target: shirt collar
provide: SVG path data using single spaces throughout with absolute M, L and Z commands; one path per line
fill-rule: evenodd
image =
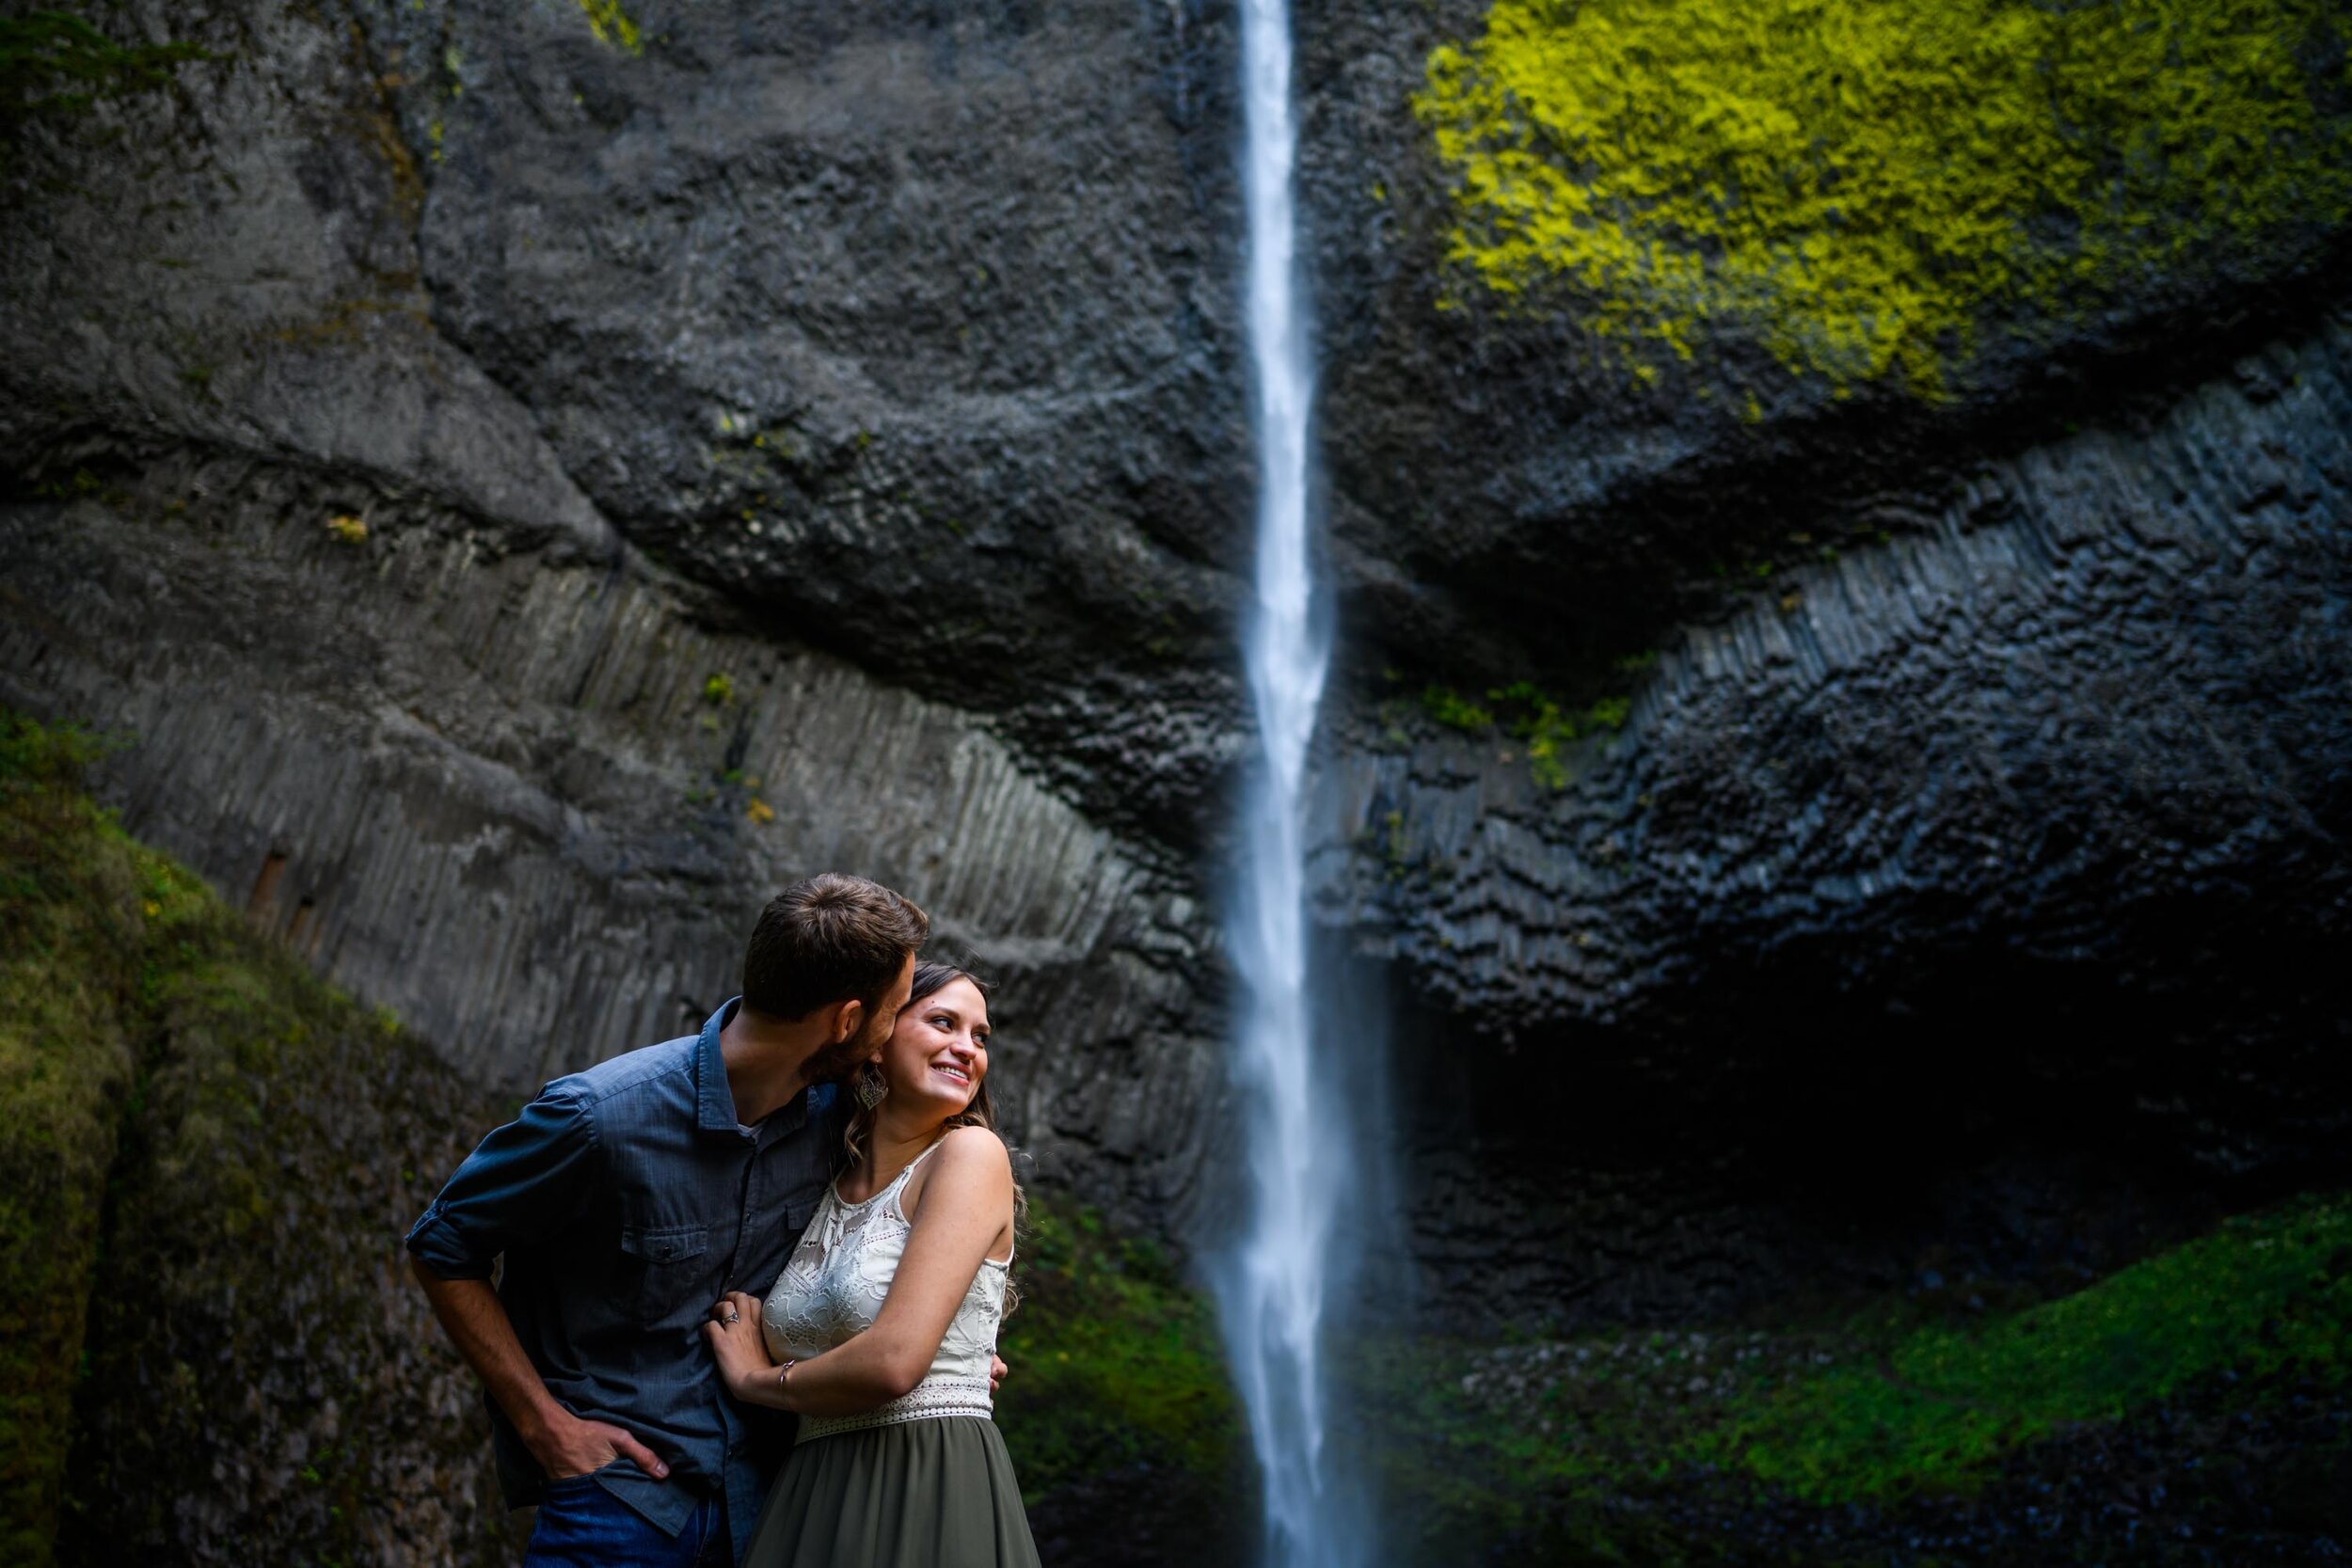
M 741 1136 L 741 1127 L 726 1075 L 719 1034 L 742 1003 L 739 995 L 722 1005 L 704 1024 L 696 1046 L 697 1119 L 700 1130 Z M 821 1112 L 830 1106 L 834 1098 L 832 1085 L 818 1085 L 768 1117 L 760 1131 L 771 1137 L 798 1130 L 813 1112 Z
M 707 1022 L 700 1034 L 696 1053 L 698 1124 L 702 1130 L 735 1133 L 739 1125 L 720 1043 L 720 1032 L 740 1005 L 740 996 L 726 1001 Z

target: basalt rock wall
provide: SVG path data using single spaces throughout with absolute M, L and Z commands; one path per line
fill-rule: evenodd
M 1160 24 L 1104 12 L 972 19 L 943 40 L 930 22 L 691 13 L 659 35 L 594 8 L 236 10 L 152 6 L 116 16 L 115 36 L 196 44 L 177 78 L 12 126 L 9 179 L 40 221 L 9 227 L 6 687 L 11 700 L 125 736 L 102 783 L 134 831 L 178 852 L 357 993 L 396 1008 L 467 1073 L 505 1092 L 691 1025 L 724 994 L 753 911 L 784 879 L 830 865 L 882 876 L 930 907 L 945 940 L 1002 979 L 1005 1021 L 1026 1016 L 1034 1055 L 1000 1052 L 998 1091 L 1043 1172 L 1152 1232 L 1190 1228 L 1222 1006 L 1212 929 L 1189 860 L 1118 824 L 1151 811 L 1148 781 L 1237 742 L 1213 700 L 1057 706 L 1114 670 L 1080 656 L 1087 615 L 1205 579 L 1136 534 L 1130 515 L 1056 469 L 1074 443 L 1127 466 L 1145 452 L 1102 433 L 1141 392 L 1206 382 L 1200 350 L 1183 349 L 1186 279 L 1109 298 L 1076 279 L 1127 275 L 1116 240 L 1186 255 L 1208 228 L 1172 215 L 1191 202 Z M 1044 298 L 1122 325 L 1084 365 L 1038 352 L 1025 314 Z M 1141 771 L 1096 782 L 1091 816 L 1073 800 L 1071 758 L 1109 750 Z M 1050 752 L 1019 744 L 1031 698 L 1073 742 Z M 971 342 L 965 375 L 932 375 L 947 315 Z M 1053 213 L 1088 216 L 1095 255 L 1065 249 Z M 1131 88 L 1168 111 L 1114 116 L 1102 102 Z M 1226 418 L 1195 385 L 1179 425 Z M 1139 157 L 1167 178 L 1107 180 Z
M 765 897 L 805 869 L 852 865 L 905 890 L 933 912 L 939 940 L 1005 983 L 998 1009 L 1037 1043 L 998 1053 L 1000 1103 L 1057 1181 L 1076 1181 L 1154 1229 L 1192 1200 L 1195 1155 L 1184 1134 L 1215 1085 L 1214 1002 L 1195 989 L 1210 937 L 1188 892 L 1043 789 L 982 726 L 830 658 L 755 633 L 631 566 L 553 563 L 538 552 L 505 554 L 460 521 L 391 504 L 375 510 L 367 539 L 346 544 L 319 523 L 333 504 L 282 471 L 243 466 L 182 472 L 171 493 L 201 499 L 167 515 L 155 496 L 13 508 L 5 522 L 11 697 L 98 721 L 125 737 L 103 775 L 130 830 L 180 854 L 357 994 L 398 1010 L 470 1078 L 515 1095 L 616 1051 L 691 1030 L 731 990 L 744 933 Z
M 2342 849 L 2352 734 L 2344 700 L 2352 656 L 2352 327 L 2339 315 L 2310 339 L 2275 345 L 2165 410 L 1989 463 L 1885 546 L 1794 569 L 1736 613 L 1689 629 L 1645 678 L 1623 728 L 1568 746 L 1549 780 L 1510 734 L 1394 729 L 1398 705 L 1362 709 L 1327 773 L 1320 886 L 1327 918 L 1409 972 L 1408 1053 L 1420 1075 L 1419 1249 L 1458 1303 L 1503 1299 L 1580 1318 L 1734 1311 L 1802 1280 L 1903 1277 L 1902 1259 L 1962 1252 L 1978 1272 L 2127 1256 L 2166 1193 L 2263 1192 L 2340 1172 L 2352 1107 L 2342 1088 L 2346 1010 L 2333 955 L 2352 933 L 2352 868 Z
M 104 19 L 115 39 L 190 41 L 207 56 L 8 126 L 0 370 L 0 687 L 10 701 L 133 736 L 99 779 L 133 829 L 183 856 L 358 994 L 393 1006 L 453 1063 L 502 1090 L 679 1028 L 721 994 L 750 911 L 782 877 L 842 863 L 898 881 L 1007 984 L 1000 1082 L 1044 1171 L 1146 1229 L 1194 1232 L 1222 1169 L 1216 897 L 1231 781 L 1250 747 L 1234 655 L 1249 512 L 1227 9 L 1085 3 L 837 12 L 782 7 L 434 4 L 288 8 L 125 4 Z M 2092 299 L 2006 307 L 1932 388 L 1788 365 L 1753 323 L 1708 321 L 1681 359 L 1619 356 L 1571 287 L 1487 294 L 1456 270 L 1460 175 L 1423 113 L 1433 51 L 1480 37 L 1482 7 L 1300 8 L 1303 155 L 1340 663 L 1323 762 L 1317 911 L 1338 945 L 1383 963 L 1430 1300 L 1481 1313 L 1684 1316 L 1913 1264 L 1954 1234 L 1999 1266 L 2128 1255 L 2147 1226 L 2328 1167 L 2344 1116 L 2325 1072 L 2346 1006 L 2323 956 L 2344 931 L 2345 363 L 2334 187 L 2226 253 L 2142 269 Z M 1623 729 L 1532 764 L 1509 724 L 1446 728 L 1423 696 L 1525 685 L 1577 713 L 1597 697 L 1630 703 Z M 2299 45 L 2332 126 L 2341 40 L 2315 22 Z M 1931 1172 L 1897 1194 L 1882 1174 L 1923 1148 Z

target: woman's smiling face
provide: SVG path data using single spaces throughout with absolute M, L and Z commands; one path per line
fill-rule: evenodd
M 966 1110 L 987 1073 L 990 1027 L 985 998 L 968 979 L 959 978 L 903 1008 L 882 1054 L 882 1067 L 894 1100 L 904 1097 L 902 1103 L 934 1105 L 943 1118 Z

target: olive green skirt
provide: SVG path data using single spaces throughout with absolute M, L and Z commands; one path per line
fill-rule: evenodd
M 742 1568 L 1036 1568 L 1039 1560 L 1007 1449 L 993 1420 L 964 1416 L 918 1419 L 825 1436 L 795 1446 L 767 1499 Z

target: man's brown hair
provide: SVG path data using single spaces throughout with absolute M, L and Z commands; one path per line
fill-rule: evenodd
M 903 896 L 868 879 L 829 872 L 796 883 L 771 899 L 761 913 L 746 951 L 741 987 L 746 1007 L 781 1019 L 802 1019 L 822 1006 L 855 999 L 872 1010 L 930 931 L 928 915 Z

